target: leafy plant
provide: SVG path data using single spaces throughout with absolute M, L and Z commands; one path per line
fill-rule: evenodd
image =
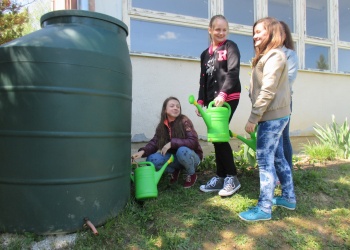
M 215 158 L 215 154 L 213 153 L 210 154 L 204 157 L 197 168 L 198 171 L 211 170 L 215 169 L 216 165 Z
M 336 150 L 333 146 L 328 143 L 325 143 L 321 144 L 317 142 L 313 144 L 309 142 L 309 144 L 304 144 L 304 153 L 310 157 L 309 161 L 314 162 L 323 162 L 333 160 L 335 159 L 337 154 Z
M 234 161 L 235 159 L 236 166 L 242 170 L 244 170 L 248 167 L 256 167 L 257 165 L 256 158 L 256 154 L 254 150 L 253 150 L 247 145 L 243 143 L 244 144 L 241 144 L 238 151 L 233 151 Z
M 2 0 L 0 3 L 0 25 L 1 29 L 0 36 L 0 45 L 8 42 L 14 39 L 21 37 L 23 34 L 24 25 L 28 22 L 28 11 L 22 8 L 23 6 L 15 1 L 11 0 Z
M 332 122 L 331 126 L 327 125 L 324 128 L 320 125 L 316 123 L 316 127 L 314 127 L 315 133 L 316 131 L 316 136 L 320 141 L 320 142 L 324 144 L 328 144 L 332 147 L 334 147 L 341 150 L 341 154 L 342 158 L 349 159 L 350 155 L 350 131 L 348 123 L 346 118 L 344 123 L 340 126 L 336 123 L 334 114 L 333 116 L 332 114 Z

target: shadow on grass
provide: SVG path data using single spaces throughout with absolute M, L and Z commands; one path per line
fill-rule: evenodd
M 131 194 L 130 200 L 124 209 L 116 217 L 109 220 L 102 226 L 98 228 L 99 235 L 95 236 L 88 229 L 78 233 L 77 241 L 73 247 L 56 249 L 226 249 L 350 249 L 350 162 L 340 162 L 321 165 L 301 166 L 293 171 L 297 201 L 297 208 L 294 212 L 279 207 L 273 208 L 273 219 L 269 221 L 250 223 L 239 220 L 238 213 L 257 203 L 259 192 L 258 172 L 254 171 L 250 174 L 245 173 L 238 176 L 243 187 L 234 195 L 223 199 L 215 193 L 204 193 L 199 190 L 199 186 L 206 183 L 213 176 L 213 172 L 198 172 L 199 178 L 194 187 L 189 189 L 183 189 L 181 180 L 178 184 L 170 186 L 165 174 L 158 185 L 158 198 L 139 202 L 134 199 L 134 193 Z M 36 237 L 24 236 L 24 240 L 15 242 L 12 246 L 5 249 L 29 249 L 30 242 L 37 241 Z M 282 190 L 276 189 L 276 195 Z
M 278 207 L 273 208 L 273 215 L 272 220 L 268 221 L 248 223 L 239 219 L 238 213 L 257 203 L 259 192 L 259 183 L 257 171 L 250 175 L 243 175 L 239 176 L 242 186 L 238 193 L 228 198 L 221 198 L 215 193 L 204 193 L 199 190 L 199 186 L 205 183 L 211 178 L 213 173 L 207 172 L 201 172 L 197 182 L 193 188 L 184 189 L 181 182 L 172 186 L 168 185 L 168 180 L 165 175 L 158 184 L 159 198 L 138 202 L 134 200 L 133 194 L 125 209 L 115 218 L 99 229 L 100 236 L 94 237 L 88 232 L 82 232 L 79 237 L 74 249 L 350 249 L 350 243 L 350 164 L 344 163 L 317 167 L 305 167 L 294 171 L 295 186 L 298 203 L 296 211 L 291 211 Z M 282 191 L 277 188 L 276 193 Z

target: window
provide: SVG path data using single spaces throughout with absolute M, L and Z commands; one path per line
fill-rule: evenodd
M 308 36 L 311 36 L 323 38 L 328 38 L 328 11 L 327 0 L 306 0 L 306 31 Z
M 306 69 L 328 70 L 330 69 L 329 60 L 329 48 L 325 47 L 307 44 L 306 43 L 305 50 L 305 65 Z
M 170 24 L 165 24 L 131 19 L 130 32 L 131 40 L 131 52 L 141 52 L 159 54 L 182 57 L 182 56 L 199 58 L 201 53 L 208 45 L 208 40 L 204 39 L 209 36 L 207 29 L 201 29 Z
M 348 0 L 339 0 L 339 38 L 341 41 L 345 41 L 350 42 L 350 28 L 349 30 L 350 24 L 350 1 Z
M 294 21 L 293 10 L 295 9 L 293 4 L 294 0 L 269 0 L 268 3 L 268 15 L 274 17 L 279 20 L 285 22 L 289 27 L 291 31 L 291 32 L 295 32 L 294 25 Z
M 197 17 L 202 18 L 208 18 L 209 12 L 208 5 L 208 0 L 147 0 L 149 1 L 141 0 L 132 0 L 132 6 L 138 8 L 148 9 L 160 12 L 165 12 L 177 14 Z
M 188 58 L 198 60 L 202 51 L 209 46 L 208 27 L 211 16 L 217 14 L 224 14 L 229 23 L 229 39 L 237 43 L 241 56 L 241 63 L 249 65 L 254 53 L 252 38 L 252 26 L 256 20 L 268 16 L 272 16 L 285 22 L 291 29 L 295 46 L 299 59 L 299 68 L 309 70 L 319 70 L 333 72 L 337 71 L 350 74 L 349 65 L 350 51 L 350 0 L 223 0 L 124 0 L 128 7 L 127 12 L 123 21 L 128 25 L 130 34 L 128 38 L 131 53 L 142 55 L 143 54 L 166 57 Z M 334 26 L 339 23 L 339 27 Z
M 241 58 L 240 61 L 242 63 L 250 64 L 251 60 L 252 59 L 254 55 L 253 42 L 252 36 L 248 36 L 236 34 L 230 34 L 228 38 L 236 43 L 240 51 Z
M 228 22 L 252 26 L 254 22 L 254 1 L 252 0 L 224 0 L 224 14 Z
M 339 49 L 338 52 L 338 71 L 348 73 L 350 73 L 350 65 L 349 61 L 350 57 L 350 49 Z

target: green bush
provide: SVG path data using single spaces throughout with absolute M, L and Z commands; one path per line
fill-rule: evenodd
M 322 162 L 334 160 L 336 158 L 337 152 L 335 148 L 331 145 L 327 143 L 323 143 L 321 144 L 317 142 L 313 143 L 313 144 L 309 142 L 309 144 L 304 144 L 304 153 L 310 157 L 310 161 L 317 162 Z
M 234 160 L 237 167 L 238 168 L 242 170 L 244 170 L 248 167 L 256 167 L 257 165 L 256 158 L 256 154 L 254 150 L 249 147 L 245 144 L 241 144 L 238 151 L 233 151 Z
M 349 159 L 350 157 L 350 131 L 348 123 L 346 118 L 344 123 L 340 126 L 336 123 L 334 114 L 333 116 L 332 114 L 332 122 L 331 126 L 327 125 L 324 128 L 320 125 L 316 123 L 316 125 L 314 129 L 316 133 L 316 137 L 319 139 L 322 144 L 327 144 L 334 148 L 338 151 L 337 154 L 342 158 Z
M 211 153 L 203 158 L 203 160 L 202 160 L 197 168 L 198 171 L 213 170 L 215 170 L 216 166 L 215 158 L 215 154 L 213 153 Z

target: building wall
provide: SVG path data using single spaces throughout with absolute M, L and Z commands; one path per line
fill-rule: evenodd
M 188 103 L 188 97 L 192 94 L 197 98 L 199 74 L 199 60 L 136 55 L 131 55 L 133 71 L 132 118 L 132 142 L 146 141 L 152 138 L 155 128 L 159 120 L 162 103 L 169 96 L 176 96 L 181 101 L 183 113 L 189 116 L 192 120 L 201 138 L 206 138 L 206 128 L 202 118 L 196 116 L 194 106 Z M 323 126 L 332 122 L 332 115 L 335 115 L 336 121 L 341 124 L 350 116 L 349 107 L 350 79 L 350 75 L 333 73 L 315 72 L 307 70 L 299 70 L 297 78 L 294 84 L 293 105 L 290 132 L 291 136 L 309 136 L 313 134 L 313 127 L 317 123 Z M 242 90 L 240 103 L 230 125 L 230 129 L 236 133 L 245 135 L 244 127 L 248 119 L 251 105 L 248 95 L 248 89 L 251 68 L 247 65 L 241 65 L 240 77 L 242 85 Z M 84 0 L 95 3 L 95 11 L 109 15 L 122 20 L 124 15 L 127 15 L 127 0 L 106 0 L 102 1 Z M 55 0 L 58 6 L 58 2 L 62 3 L 66 0 Z
M 191 118 L 200 136 L 204 138 L 206 134 L 206 128 L 202 118 L 196 116 L 195 111 L 195 106 L 188 103 L 188 97 L 192 94 L 197 98 L 199 74 L 199 60 L 170 59 L 131 55 L 133 71 L 132 118 L 132 141 L 146 141 L 152 137 L 156 126 L 159 121 L 161 108 L 164 99 L 171 95 L 179 98 L 182 106 L 182 111 Z M 332 116 L 334 113 L 337 123 L 342 124 L 345 120 L 345 118 L 350 116 L 350 100 L 349 96 L 350 90 L 350 76 L 348 75 L 314 72 L 299 70 L 297 78 L 294 84 L 293 105 L 293 110 L 290 130 L 291 136 L 309 136 L 313 134 L 313 127 L 317 123 L 323 126 L 331 123 Z M 230 128 L 233 132 L 244 135 L 245 133 L 244 128 L 250 113 L 251 103 L 248 96 L 248 90 L 251 68 L 247 65 L 241 65 L 240 79 L 242 84 L 241 99 L 238 108 L 231 121 Z

